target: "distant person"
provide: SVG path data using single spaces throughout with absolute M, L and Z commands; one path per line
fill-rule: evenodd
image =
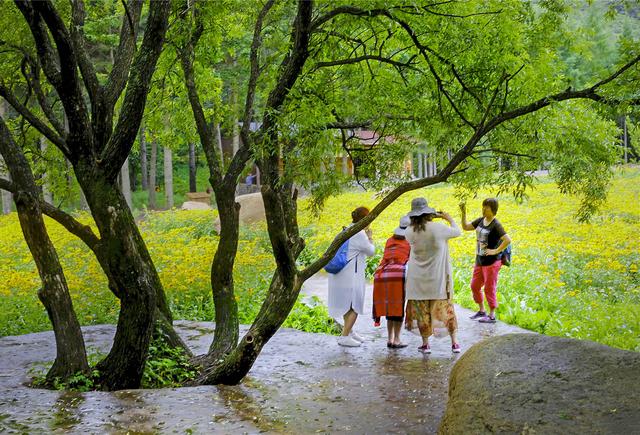
M 360 346 L 364 339 L 352 330 L 358 314 L 364 314 L 365 275 L 366 257 L 371 256 L 375 253 L 371 229 L 368 227 L 352 236 L 349 240 L 347 257 L 349 261 L 343 269 L 335 274 L 329 274 L 328 285 L 328 304 L 329 314 L 338 321 L 343 320 L 342 334 L 338 339 L 338 345 L 352 347 Z M 352 223 L 356 223 L 368 215 L 370 210 L 365 207 L 359 207 L 352 211 Z
M 251 174 L 248 174 L 245 180 L 245 184 L 250 185 L 252 185 L 254 181 L 254 178 L 255 176 Z
M 403 216 L 400 220 L 399 225 L 394 231 L 393 235 L 387 240 L 383 256 L 380 263 L 374 274 L 373 297 L 373 317 L 377 324 L 382 316 L 386 317 L 388 337 L 387 348 L 403 348 L 408 345 L 401 343 L 400 336 L 404 314 L 405 294 L 405 276 L 406 264 L 409 258 L 410 246 L 405 237 L 406 229 L 411 223 L 409 216 Z
M 438 212 L 429 206 L 425 198 L 414 198 L 411 204 L 411 210 L 408 214 L 412 222 L 406 231 L 406 238 L 411 247 L 410 257 L 407 266 L 406 295 L 407 301 L 405 327 L 410 330 L 418 329 L 422 339 L 422 345 L 417 349 L 423 353 L 432 353 L 428 339 L 433 333 L 433 325 L 436 320 L 442 322 L 447 329 L 451 339 L 452 352 L 459 353 L 461 349 L 456 337 L 457 327 L 457 320 L 453 303 L 453 282 L 448 243 L 449 239 L 460 236 L 461 232 L 452 217 L 446 212 Z M 442 218 L 449 222 L 450 227 L 432 220 L 436 218 Z
M 482 216 L 469 223 L 466 219 L 466 203 L 460 203 L 462 229 L 469 231 L 476 230 L 476 258 L 470 285 L 474 300 L 478 305 L 478 312 L 469 318 L 484 323 L 496 323 L 495 311 L 498 306 L 497 295 L 497 284 L 499 271 L 502 265 L 501 254 L 512 241 L 499 221 L 495 217 L 498 210 L 498 201 L 494 198 L 487 198 L 482 203 Z M 482 289 L 484 285 L 484 292 L 490 311 L 487 316 L 484 304 Z

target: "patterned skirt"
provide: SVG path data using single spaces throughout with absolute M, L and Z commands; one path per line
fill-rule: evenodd
M 456 316 L 453 303 L 447 299 L 441 300 L 409 300 L 407 304 L 405 322 L 405 329 L 412 331 L 417 329 L 422 337 L 430 337 L 433 333 L 433 328 L 440 324 L 449 331 L 449 334 L 456 332 L 458 328 Z

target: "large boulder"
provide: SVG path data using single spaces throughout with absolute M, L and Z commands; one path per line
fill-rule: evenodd
M 236 202 L 240 204 L 240 208 L 239 221 L 241 225 L 251 224 L 256 222 L 265 220 L 265 212 L 264 205 L 261 193 L 252 193 L 250 194 L 240 195 L 235 198 Z M 214 222 L 214 228 L 219 234 L 220 230 L 220 222 L 218 217 Z
M 236 197 L 236 202 L 240 203 L 240 223 L 244 224 L 253 223 L 259 221 L 265 220 L 265 210 L 261 193 L 250 193 L 252 194 L 241 195 Z
M 592 342 L 533 334 L 509 334 L 480 342 L 468 350 L 455 365 L 450 378 L 448 404 L 438 433 L 443 434 L 511 433 L 517 434 L 580 433 L 640 434 L 640 353 L 620 350 Z

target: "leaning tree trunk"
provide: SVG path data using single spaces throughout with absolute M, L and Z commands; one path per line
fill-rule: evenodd
M 239 332 L 238 310 L 234 292 L 233 267 L 238 247 L 239 233 L 239 214 L 240 206 L 235 200 L 235 186 L 226 187 L 224 184 L 215 188 L 216 203 L 219 211 L 220 227 L 220 237 L 217 249 L 212 262 L 211 273 L 211 282 L 213 298 L 215 309 L 215 328 L 214 339 L 207 354 L 206 359 L 210 361 L 216 361 L 222 356 L 232 350 L 238 342 Z
M 21 150 L 13 140 L 3 120 L 0 117 L 0 153 L 4 156 L 17 191 L 14 197 L 19 219 L 24 236 L 36 264 L 43 286 L 38 292 L 38 297 L 45 307 L 53 327 L 56 343 L 56 357 L 52 366 L 46 376 L 48 383 L 52 384 L 55 378 L 67 379 L 79 372 L 87 374 L 89 370 L 83 338 L 79 323 L 75 314 L 64 274 L 55 249 L 47 233 L 40 206 L 39 191 L 29 164 Z
M 80 167 L 76 172 L 84 190 L 101 237 L 100 258 L 104 270 L 108 273 L 110 286 L 120 301 L 120 313 L 114 343 L 108 356 L 97 365 L 101 372 L 103 386 L 110 390 L 139 387 L 147 355 L 150 339 L 154 329 L 154 321 L 159 321 L 163 325 L 170 327 L 171 315 L 162 286 L 153 263 L 125 200 L 115 181 L 110 181 L 90 170 L 85 172 Z
M 292 194 L 290 185 L 276 188 L 265 184 L 262 189 L 262 193 L 269 232 L 278 268 L 272 279 L 268 293 L 259 313 L 251 327 L 234 350 L 224 358 L 222 363 L 206 365 L 192 384 L 217 384 L 236 385 L 244 378 L 253 365 L 264 346 L 277 331 L 288 316 L 296 301 L 303 283 L 299 278 L 296 272 L 295 260 L 305 245 L 298 235 L 295 223 L 295 198 Z

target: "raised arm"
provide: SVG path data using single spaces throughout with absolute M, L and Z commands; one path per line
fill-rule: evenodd
M 467 231 L 471 231 L 475 230 L 475 228 L 472 224 L 467 221 L 466 214 L 466 203 L 462 202 L 459 205 L 461 213 L 461 226 L 463 230 Z
M 460 229 L 451 215 L 444 211 L 440 211 L 435 215 L 449 222 L 450 226 L 447 234 L 448 238 L 453 238 L 457 237 L 461 235 L 461 231 Z

